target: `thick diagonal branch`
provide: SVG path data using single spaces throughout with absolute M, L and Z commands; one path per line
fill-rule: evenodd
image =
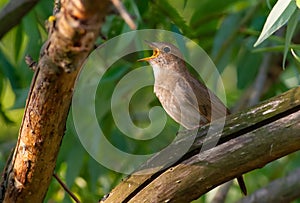
M 270 162 L 300 149 L 300 88 L 296 88 L 287 92 L 248 110 L 235 114 L 229 116 L 226 123 L 223 131 L 204 138 L 208 130 L 208 126 L 204 127 L 198 134 L 195 141 L 190 150 L 181 160 L 166 169 L 153 174 L 139 175 L 134 174 L 129 177 L 118 185 L 108 196 L 103 202 L 188 202 L 197 198 L 203 194 L 217 186 L 242 174 L 255 169 L 260 168 Z M 211 143 L 220 138 L 217 146 L 208 148 L 204 151 L 201 150 L 205 139 L 206 144 Z M 167 158 L 167 154 L 162 152 L 151 160 L 147 162 L 148 166 L 163 157 Z M 178 147 L 174 146 L 174 154 L 182 141 L 178 141 Z
M 78 0 L 61 0 L 61 11 L 55 16 L 55 20 L 52 19 L 52 24 L 48 39 L 43 48 L 32 83 L 16 147 L 11 161 L 4 172 L 4 177 L 1 184 L 1 195 L 0 200 L 4 200 L 4 202 L 42 202 L 48 187 L 55 167 L 56 159 L 65 130 L 66 121 L 70 105 L 76 78 L 84 61 L 92 49 L 99 32 L 101 24 L 106 13 L 109 1 L 91 0 L 84 1 Z

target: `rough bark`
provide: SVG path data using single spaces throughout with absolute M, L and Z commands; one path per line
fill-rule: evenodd
M 1 194 L 0 199 L 7 203 L 14 202 L 42 202 L 47 191 L 55 166 L 57 156 L 63 136 L 76 78 L 84 61 L 92 49 L 99 32 L 101 24 L 106 13 L 110 1 L 90 0 L 85 1 L 75 0 L 61 0 L 61 9 L 52 20 L 48 39 L 41 51 L 41 56 L 36 69 L 29 94 L 22 123 L 20 129 L 18 140 L 15 150 L 10 162 L 5 169 L 1 186 Z
M 199 153 L 204 139 L 203 135 L 207 132 L 207 125 L 199 132 L 195 141 L 189 152 L 179 161 L 165 170 L 149 175 L 138 175 L 134 174 L 130 176 L 116 187 L 112 191 L 102 202 L 188 202 L 193 200 L 217 186 L 246 172 L 262 167 L 270 162 L 300 149 L 300 88 L 295 88 L 287 92 L 248 110 L 229 116 L 223 131 L 206 138 L 206 142 L 212 141 L 221 136 L 217 146 Z M 163 153 L 152 159 L 165 155 Z M 146 164 L 151 165 L 151 160 Z

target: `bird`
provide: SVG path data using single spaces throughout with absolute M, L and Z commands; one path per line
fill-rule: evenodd
M 168 42 L 153 42 L 145 41 L 153 51 L 152 56 L 140 59 L 137 61 L 146 61 L 152 66 L 154 77 L 154 92 L 167 114 L 179 124 L 188 130 L 193 130 L 211 122 L 212 120 L 220 118 L 230 114 L 229 110 L 219 98 L 206 87 L 206 86 L 190 73 L 179 49 L 174 45 Z M 247 196 L 247 191 L 243 176 L 238 176 L 237 180 L 243 194 Z M 214 113 L 212 115 L 212 109 Z

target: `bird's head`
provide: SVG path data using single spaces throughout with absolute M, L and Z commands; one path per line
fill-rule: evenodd
M 158 66 L 162 68 L 167 68 L 167 66 L 171 66 L 176 63 L 177 63 L 182 60 L 182 55 L 177 47 L 170 43 L 164 42 L 152 42 L 146 41 L 147 44 L 153 49 L 153 53 L 152 56 L 140 59 L 137 61 L 145 61 L 149 62 L 152 66 Z

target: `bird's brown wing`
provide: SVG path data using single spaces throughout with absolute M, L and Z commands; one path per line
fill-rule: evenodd
M 218 119 L 225 116 L 230 113 L 229 112 L 229 111 L 220 99 L 202 83 L 191 75 L 190 74 L 189 80 L 189 84 L 194 93 L 194 94 L 197 98 L 198 103 L 197 104 L 199 113 L 206 117 L 209 123 L 212 120 Z
M 192 93 L 193 92 L 191 88 L 188 83 L 183 80 L 179 80 L 172 84 L 174 85 L 168 87 L 158 86 L 155 87 L 156 91 L 155 92 L 157 96 L 165 110 L 175 121 L 183 126 L 188 129 L 193 129 L 199 127 L 199 123 L 208 123 L 208 120 L 203 115 L 199 113 L 197 99 Z
M 183 126 L 188 129 L 193 129 L 208 123 L 213 119 L 224 117 L 227 113 L 227 109 L 221 101 L 212 92 L 196 79 L 190 75 L 186 77 L 182 77 L 182 76 L 174 78 L 170 77 L 167 84 L 163 82 L 155 84 L 155 92 L 157 96 L 165 110 L 175 121 L 179 123 Z

